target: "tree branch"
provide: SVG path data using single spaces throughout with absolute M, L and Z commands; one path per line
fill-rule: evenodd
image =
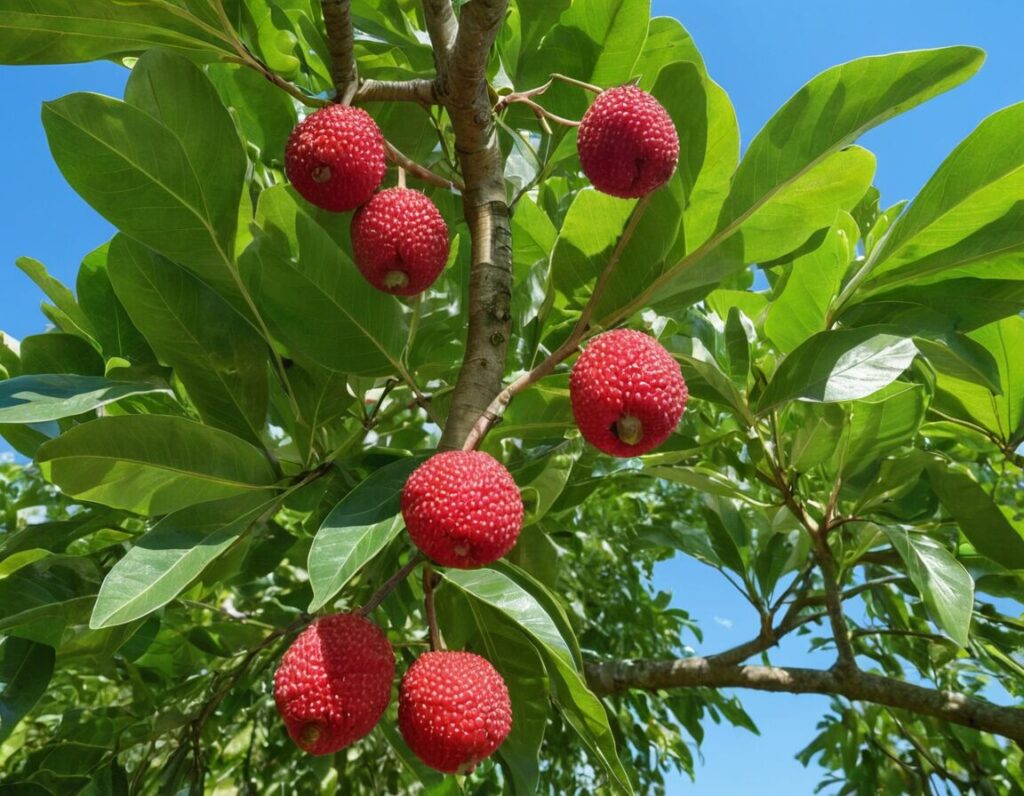
M 1024 710 L 997 705 L 958 693 L 928 688 L 857 670 L 845 671 L 782 667 L 720 665 L 704 657 L 664 661 L 642 660 L 586 664 L 586 676 L 591 688 L 599 695 L 617 694 L 632 689 L 646 690 L 701 687 L 720 688 L 726 687 L 747 688 L 759 691 L 834 695 L 906 710 L 1009 738 L 1024 748 Z
M 472 259 L 469 292 L 468 331 L 465 352 L 440 445 L 442 449 L 459 449 L 477 421 L 501 389 L 511 325 L 512 255 L 510 216 L 503 173 L 504 165 L 493 119 L 486 69 L 490 51 L 505 16 L 508 0 L 473 0 L 462 7 L 458 29 L 450 57 L 445 57 L 454 20 L 448 0 L 425 0 L 424 9 L 439 71 L 439 98 L 450 116 L 464 182 L 463 206 L 472 241 Z
M 428 32 L 433 46 L 435 64 L 438 74 L 442 74 L 447 68 L 458 32 L 458 27 L 450 0 L 423 0 L 424 14 Z
M 427 106 L 438 104 L 437 89 L 437 84 L 435 80 L 422 79 L 415 79 L 400 81 L 384 81 L 373 79 L 362 79 L 353 98 L 354 103 L 361 103 L 382 101 L 387 102 L 402 101 L 418 103 Z
M 350 102 L 358 82 L 358 76 L 354 52 L 353 28 L 350 11 L 350 0 L 320 0 L 325 26 L 330 57 L 330 72 L 335 88 L 337 101 Z

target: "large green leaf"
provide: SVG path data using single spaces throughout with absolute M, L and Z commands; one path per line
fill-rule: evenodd
M 90 620 L 90 627 L 96 629 L 123 624 L 143 617 L 174 599 L 210 564 L 240 538 L 275 502 L 260 494 L 243 494 L 234 497 L 187 507 L 163 518 L 147 533 L 136 539 L 126 555 L 118 561 L 106 576 L 100 588 Z
M 972 272 L 983 275 L 986 262 L 995 260 L 997 266 L 1024 269 L 1024 141 L 1019 134 L 1024 124 L 1024 102 L 997 112 L 985 120 L 955 149 L 934 174 L 908 209 L 896 222 L 864 267 L 869 276 L 861 289 L 871 291 L 935 277 L 957 267 L 959 276 L 967 276 L 962 267 L 977 263 Z
M 54 158 L 68 182 L 89 204 L 124 233 L 194 271 L 205 282 L 225 295 L 236 296 L 238 288 L 233 261 L 239 202 L 247 164 L 233 122 L 211 85 L 196 67 L 179 58 L 160 53 L 149 53 L 142 59 L 140 77 L 134 80 L 128 103 L 93 94 L 75 93 L 43 105 L 43 122 Z
M 78 426 L 38 448 L 36 459 L 46 477 L 70 496 L 148 515 L 159 515 L 202 502 L 265 489 L 275 482 L 275 474 L 266 457 L 256 448 L 231 434 L 180 417 L 157 415 L 125 415 L 98 419 Z
M 923 421 L 927 403 L 925 391 L 921 385 L 894 382 L 863 399 L 841 406 L 846 415 L 839 441 L 828 453 L 832 455 L 832 472 L 848 477 L 872 465 L 895 449 L 912 441 Z
M 829 308 L 849 264 L 855 255 L 859 233 L 855 220 L 847 213 L 843 212 L 839 214 L 820 247 L 795 259 L 788 267 L 781 282 L 775 287 L 776 297 L 770 304 L 764 325 L 765 333 L 780 351 L 788 353 L 814 334 L 825 330 Z
M 652 282 L 647 291 L 656 303 L 674 298 L 683 302 L 700 298 L 715 284 L 751 261 L 743 255 L 743 245 L 733 238 L 745 222 L 767 204 L 838 151 L 875 126 L 968 79 L 980 66 L 984 53 L 972 47 L 951 47 L 863 58 L 827 70 L 810 81 L 779 110 L 753 140 L 735 174 L 729 194 L 711 237 Z
M 818 333 L 796 348 L 779 366 L 761 397 L 758 408 L 761 413 L 792 399 L 830 403 L 864 398 L 890 384 L 904 372 L 918 353 L 912 339 L 892 334 L 883 327 L 865 327 L 860 329 L 827 331 Z
M 266 421 L 268 396 L 268 348 L 256 331 L 220 296 L 183 268 L 128 238 L 118 234 L 110 245 L 107 268 L 115 293 L 137 329 L 141 331 L 160 360 L 173 368 L 200 414 L 207 423 L 232 432 L 257 444 Z
M 589 74 L 576 76 L 605 87 L 609 87 L 626 81 L 630 76 L 646 38 L 650 14 L 650 0 L 600 0 L 588 2 L 575 1 L 563 14 L 560 23 L 567 28 L 580 31 L 595 47 L 597 58 Z
M 950 468 L 944 461 L 930 460 L 927 465 L 927 472 L 933 489 L 945 509 L 953 516 L 964 535 L 978 552 L 1008 569 L 1024 569 L 1024 529 L 1009 517 L 973 477 L 964 471 Z
M 8 637 L 0 640 L 0 743 L 7 738 L 21 719 L 27 714 L 46 691 L 54 668 L 55 653 L 52 647 L 22 638 Z
M 152 362 L 155 358 L 142 334 L 134 326 L 127 312 L 115 294 L 109 275 L 107 264 L 109 249 L 108 242 L 91 252 L 83 259 L 78 274 L 76 285 L 80 306 L 95 331 L 96 340 L 105 358 L 119 357 L 133 363 Z
M 401 492 L 409 476 L 429 455 L 419 455 L 398 460 L 377 470 L 358 485 L 333 508 L 318 530 L 309 551 L 307 567 L 313 594 L 309 610 L 317 611 L 335 596 L 361 568 L 401 531 L 403 524 L 399 515 Z
M 600 700 L 589 690 L 581 673 L 576 667 L 569 647 L 551 618 L 531 595 L 507 576 L 492 570 L 475 570 L 447 570 L 442 574 L 446 581 L 472 597 L 495 609 L 513 621 L 534 643 L 545 662 L 560 706 L 567 721 L 579 735 L 596 763 L 605 771 L 616 788 L 632 794 L 630 781 L 618 757 L 607 714 Z
M 95 338 L 95 333 L 89 320 L 83 312 L 71 291 L 58 280 L 51 276 L 41 262 L 27 257 L 21 257 L 16 260 L 16 265 L 35 282 L 54 305 L 53 309 L 57 310 L 70 328 L 64 328 L 64 331 L 76 333 L 90 339 Z
M 937 624 L 961 647 L 967 646 L 974 600 L 974 585 L 970 575 L 948 550 L 932 538 L 919 533 L 911 533 L 902 527 L 882 526 L 883 530 L 907 567 L 907 573 L 920 594 Z
M 98 376 L 104 373 L 104 362 L 93 346 L 77 335 L 51 332 L 46 334 L 30 335 L 22 340 L 20 350 L 22 375 L 33 374 L 74 374 Z
M 293 194 L 282 186 L 262 192 L 257 216 L 266 234 L 260 235 L 244 253 L 241 262 L 245 278 L 259 307 L 265 314 L 274 334 L 299 356 L 306 357 L 331 370 L 364 375 L 381 375 L 403 371 L 400 356 L 407 336 L 401 303 L 395 297 L 370 287 L 332 236 L 299 206 Z
M 150 48 L 159 47 L 209 59 L 228 53 L 234 54 L 229 44 L 217 33 L 204 28 L 197 19 L 171 0 L 141 0 L 131 3 L 100 0 L 0 0 L 0 64 L 23 64 L 75 63 L 135 54 Z
M 69 374 L 54 374 L 50 375 L 28 375 L 0 381 L 0 423 L 37 423 L 82 414 L 131 395 L 162 391 L 169 392 L 168 387 L 146 383 L 117 381 L 104 378 Z

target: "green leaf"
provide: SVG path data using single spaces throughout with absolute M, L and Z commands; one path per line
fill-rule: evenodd
M 980 68 L 985 55 L 977 48 L 958 46 L 862 58 L 826 70 L 800 89 L 769 121 L 751 143 L 736 173 L 730 195 L 719 220 L 719 233 L 742 222 L 777 193 L 798 179 L 832 153 L 850 144 L 870 129 L 964 82 Z
M 873 464 L 896 448 L 913 440 L 924 418 L 928 400 L 922 385 L 897 382 L 888 385 L 865 399 L 842 405 L 847 415 L 840 440 L 832 451 L 833 469 L 835 473 L 849 476 Z
M 593 44 L 598 55 L 591 71 L 586 76 L 575 75 L 580 78 L 604 87 L 609 87 L 625 82 L 630 76 L 645 41 L 650 15 L 650 0 L 603 0 L 595 3 L 574 2 L 563 14 L 560 21 L 561 26 L 580 31 Z
M 128 238 L 118 234 L 110 245 L 107 268 L 115 293 L 137 329 L 141 331 L 161 361 L 172 367 L 204 421 L 258 444 L 266 420 L 268 400 L 268 348 L 253 327 L 216 293 L 183 268 Z
M 0 638 L 0 742 L 8 738 L 15 727 L 45 693 L 54 669 L 55 652 L 52 647 L 24 639 L 14 637 Z
M 781 352 L 788 353 L 814 334 L 825 330 L 829 309 L 848 266 L 854 257 L 859 233 L 856 223 L 848 213 L 840 212 L 820 247 L 795 259 L 788 267 L 781 282 L 775 289 L 776 297 L 770 304 L 764 325 L 765 333 Z
M 596 763 L 604 770 L 617 788 L 626 793 L 633 793 L 631 783 L 618 757 L 607 714 L 601 702 L 587 687 L 581 673 L 576 669 L 569 648 L 551 619 L 531 595 L 506 576 L 491 570 L 448 570 L 443 573 L 445 580 L 472 597 L 492 607 L 508 617 L 535 642 L 538 651 L 544 659 L 560 706 L 567 721 L 579 735 Z
M 979 553 L 1009 569 L 1024 569 L 1024 531 L 1005 514 L 992 498 L 972 476 L 965 472 L 948 467 L 944 462 L 934 459 L 927 462 L 927 471 L 932 488 L 946 510 L 953 516 L 964 535 Z
M 92 346 L 82 338 L 76 335 L 50 332 L 45 334 L 31 335 L 21 341 L 21 375 L 36 374 L 78 374 L 90 376 L 101 376 L 105 370 L 103 360 Z
M 153 384 L 116 381 L 98 377 L 55 374 L 51 375 L 28 375 L 0 381 L 0 423 L 37 423 L 82 414 L 131 395 L 155 392 L 171 392 L 168 388 Z
M 94 629 L 124 624 L 143 617 L 165 605 L 183 591 L 209 565 L 239 539 L 276 501 L 259 494 L 243 494 L 238 496 L 188 507 L 170 514 L 155 524 L 151 530 L 137 539 L 124 557 L 119 560 L 104 578 L 88 625 Z
M 959 276 L 982 275 L 989 261 L 1013 263 L 1010 267 L 1020 269 L 1024 261 L 1024 208 L 1020 201 L 1024 191 L 1024 144 L 1019 133 L 1024 123 L 1024 102 L 999 111 L 985 119 L 945 160 L 907 210 L 896 222 L 864 267 L 870 276 L 861 289 L 866 292 L 922 280 L 933 279 L 954 268 Z
M 791 400 L 802 400 L 818 402 L 838 402 L 866 397 L 888 385 L 903 373 L 918 353 L 912 340 L 883 331 L 883 327 L 865 327 L 860 329 L 827 331 L 816 334 L 790 353 L 776 371 L 759 402 L 758 411 L 763 412 Z
M 43 122 L 54 158 L 68 182 L 95 210 L 129 236 L 194 271 L 206 283 L 229 298 L 238 294 L 233 261 L 239 202 L 247 164 L 233 122 L 212 87 L 196 67 L 167 54 L 149 53 L 139 62 L 145 64 L 130 96 L 143 107 L 92 94 L 75 93 L 43 105 Z M 143 77 L 147 81 L 146 90 L 138 87 Z
M 35 282 L 56 307 L 70 322 L 75 333 L 90 339 L 95 336 L 91 323 L 83 312 L 71 291 L 58 280 L 52 277 L 41 262 L 27 257 L 21 257 L 16 260 L 16 265 Z M 63 331 L 72 331 L 71 328 Z
M 400 459 L 379 469 L 362 481 L 332 509 L 318 530 L 310 548 L 307 567 L 314 596 L 308 611 L 317 611 L 333 598 L 364 565 L 381 551 L 404 527 L 399 513 L 402 490 L 409 475 L 431 455 L 426 454 Z
M 922 597 L 937 625 L 961 647 L 967 647 L 974 601 L 974 584 L 968 571 L 938 541 L 919 533 L 911 533 L 900 527 L 881 526 L 883 530 L 906 565 L 908 575 Z
M 201 27 L 198 20 L 174 2 L 148 0 L 132 3 L 121 3 L 104 0 L 0 0 L 0 64 L 43 64 L 76 63 L 132 55 L 154 47 L 178 51 L 192 56 L 211 59 L 225 53 L 234 54 L 230 44 Z
M 275 482 L 275 474 L 267 459 L 258 449 L 230 434 L 180 417 L 157 415 L 126 415 L 96 419 L 75 427 L 39 448 L 36 459 L 46 477 L 70 496 L 148 515 L 164 514 L 202 502 L 265 489 Z
M 76 286 L 80 305 L 95 331 L 96 340 L 105 358 L 119 357 L 135 364 L 156 361 L 154 356 L 142 334 L 136 329 L 124 307 L 118 299 L 110 280 L 108 269 L 109 242 L 85 256 L 79 269 Z
M 374 289 L 364 280 L 339 244 L 296 202 L 293 194 L 282 186 L 261 193 L 257 216 L 266 234 L 258 236 L 241 257 L 244 278 L 277 338 L 297 354 L 308 358 L 329 370 L 362 375 L 382 375 L 403 372 L 400 356 L 406 339 L 406 326 L 401 303 L 393 296 Z

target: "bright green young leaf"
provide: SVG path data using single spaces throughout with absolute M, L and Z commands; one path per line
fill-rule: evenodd
M 974 602 L 974 583 L 969 573 L 946 548 L 932 538 L 919 533 L 910 533 L 902 527 L 882 526 L 883 530 L 906 565 L 909 577 L 922 596 L 934 619 L 941 629 L 961 647 L 967 647 Z
M 114 291 L 133 323 L 162 361 L 173 368 L 185 387 L 193 404 L 206 422 L 258 444 L 266 420 L 268 397 L 268 348 L 252 326 L 235 311 L 229 303 L 183 268 L 128 238 L 118 234 L 110 245 L 107 269 Z
M 912 340 L 892 334 L 880 327 L 865 327 L 860 329 L 827 331 L 816 334 L 790 353 L 775 372 L 758 405 L 758 412 L 764 412 L 789 400 L 803 400 L 829 403 L 866 397 L 888 385 L 904 372 L 918 353 Z
M 1024 268 L 1024 213 L 1021 208 L 1021 197 L 1024 193 L 1024 147 L 1019 132 L 1024 123 L 1024 103 L 1018 103 L 995 113 L 982 122 L 950 155 L 935 173 L 908 209 L 898 220 L 864 267 L 869 275 L 861 290 L 867 292 L 936 277 L 944 271 L 957 267 L 959 276 L 984 275 L 987 263 L 1011 255 L 1017 269 Z M 970 275 L 962 269 L 972 265 Z
M 40 447 L 36 459 L 46 477 L 70 496 L 152 516 L 166 513 L 207 501 L 267 489 L 276 479 L 267 458 L 256 448 L 231 434 L 179 417 L 155 415 L 127 415 L 97 419 L 76 427 Z
M 922 385 L 895 382 L 860 400 L 843 405 L 846 416 L 840 439 L 831 453 L 834 473 L 848 477 L 870 466 L 900 446 L 911 443 L 923 420 L 927 406 L 927 396 Z
M 332 509 L 317 532 L 310 549 L 307 566 L 313 593 L 310 611 L 317 611 L 335 596 L 359 570 L 402 530 L 403 524 L 399 515 L 401 492 L 408 477 L 429 455 L 420 455 L 401 459 L 377 470 L 358 485 Z
M 4 741 L 46 691 L 54 669 L 55 651 L 49 646 L 17 637 L 0 638 L 0 741 Z
M 243 494 L 234 497 L 187 507 L 168 515 L 135 541 L 128 553 L 115 564 L 101 584 L 89 624 L 94 629 L 124 624 L 145 616 L 170 602 L 247 531 L 263 515 L 275 504 L 264 494 Z
M 153 362 L 155 358 L 142 334 L 136 329 L 124 307 L 118 299 L 111 283 L 108 268 L 109 243 L 101 246 L 84 257 L 77 278 L 76 287 L 80 306 L 95 332 L 95 337 L 104 358 L 120 357 L 134 363 Z
M 840 212 L 820 247 L 795 259 L 787 268 L 782 279 L 775 289 L 775 298 L 771 303 L 765 321 L 765 333 L 782 352 L 790 352 L 814 334 L 825 330 L 830 304 L 837 293 L 844 274 L 854 255 L 859 232 L 853 218 L 848 213 Z
M 36 374 L 77 374 L 89 376 L 101 376 L 104 371 L 104 362 L 93 346 L 77 335 L 51 332 L 45 334 L 31 335 L 21 340 L 21 375 Z
M 83 312 L 71 291 L 58 280 L 50 275 L 43 264 L 33 258 L 21 257 L 16 260 L 16 265 L 35 282 L 61 313 L 70 321 L 74 332 L 88 338 L 93 338 L 95 333 L 89 320 Z M 71 328 L 63 331 L 72 331 Z
M 0 381 L 0 423 L 37 423 L 82 414 L 131 395 L 155 392 L 169 392 L 168 387 L 152 384 L 114 381 L 106 378 L 65 374 L 48 375 L 28 375 Z
M 119 3 L 106 0 L 0 0 L 0 64 L 36 64 L 75 63 L 131 55 L 152 47 L 174 50 L 210 60 L 226 53 L 234 54 L 230 43 L 202 28 L 196 19 L 175 3 L 150 0 L 132 3 Z

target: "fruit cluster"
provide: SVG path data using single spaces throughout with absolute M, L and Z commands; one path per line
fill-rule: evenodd
M 436 206 L 424 194 L 400 187 L 377 192 L 386 170 L 385 141 L 373 119 L 361 109 L 335 105 L 313 113 L 296 127 L 287 145 L 286 172 L 297 191 L 310 202 L 331 212 L 358 209 L 351 222 L 354 259 L 364 277 L 377 289 L 410 296 L 428 288 L 443 270 L 449 250 L 447 226 Z M 385 633 L 358 612 L 321 617 L 306 628 L 287 650 L 275 675 L 275 700 L 293 741 L 311 754 L 334 753 L 369 733 L 389 706 L 396 660 Z M 575 421 L 583 437 L 601 451 L 620 458 L 644 454 L 666 441 L 680 420 L 689 394 L 677 362 L 653 337 L 638 331 L 619 329 L 596 336 L 575 362 L 570 378 L 570 398 Z M 509 552 L 517 541 L 525 512 L 520 492 L 507 468 L 486 453 L 471 450 L 436 453 L 410 475 L 401 495 L 401 511 L 411 540 L 433 563 L 464 570 L 489 565 Z M 501 676 L 487 660 L 470 652 L 434 650 L 421 655 L 406 671 L 399 690 L 398 724 L 407 745 L 424 763 L 445 773 L 466 773 L 497 749 L 511 730 L 512 714 L 508 691 Z M 636 198 L 655 190 L 670 178 L 678 160 L 679 141 L 670 116 L 653 97 L 632 85 L 602 91 L 583 118 L 577 136 L 581 167 L 596 189 L 615 196 Z

